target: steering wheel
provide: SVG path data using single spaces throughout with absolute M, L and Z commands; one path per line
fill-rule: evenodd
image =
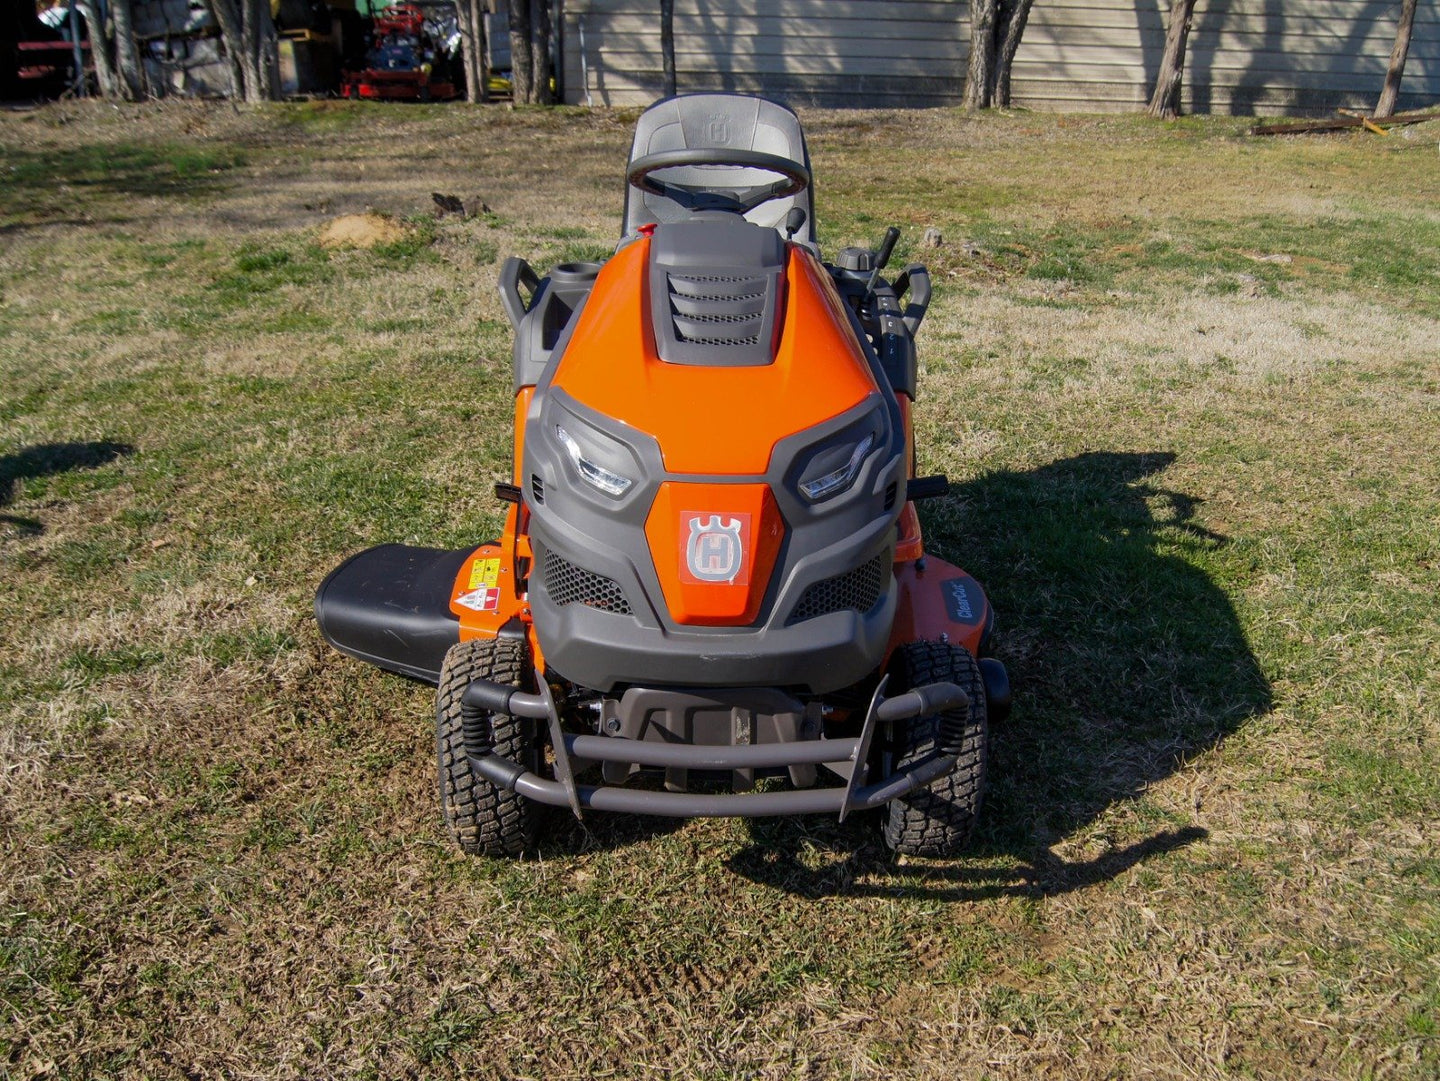
M 627 181 L 641 190 L 670 199 L 689 209 L 726 209 L 743 214 L 768 201 L 797 194 L 809 186 L 811 179 L 810 170 L 785 156 L 755 151 L 715 148 L 690 148 L 656 152 L 634 159 L 627 169 Z M 651 175 L 662 170 L 686 166 L 727 166 L 759 169 L 779 174 L 780 180 L 731 192 L 695 188 L 666 182 Z

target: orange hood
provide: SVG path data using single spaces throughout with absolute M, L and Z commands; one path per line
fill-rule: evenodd
M 656 438 L 668 472 L 716 476 L 757 476 L 766 472 L 776 442 L 838 416 L 879 392 L 866 358 L 850 332 L 849 317 L 828 275 L 809 252 L 795 245 L 788 246 L 773 362 L 741 366 L 677 364 L 659 358 L 651 313 L 650 238 L 644 237 L 622 249 L 602 268 L 553 377 L 553 383 L 583 405 Z

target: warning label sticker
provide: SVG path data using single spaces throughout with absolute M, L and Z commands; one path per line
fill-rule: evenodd
M 483 586 L 462 594 L 455 599 L 455 603 L 468 609 L 479 612 L 493 612 L 498 610 L 500 601 L 500 590 L 495 587 L 487 587 Z
M 498 585 L 500 566 L 500 558 L 481 558 L 472 563 L 468 586 L 471 591 L 482 587 L 493 588 Z

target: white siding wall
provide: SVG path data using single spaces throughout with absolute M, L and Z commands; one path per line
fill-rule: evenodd
M 1183 102 L 1187 111 L 1227 113 L 1328 112 L 1338 106 L 1371 107 L 1382 86 L 1399 14 L 1399 0 L 1199 0 L 1187 49 Z M 1169 0 L 1136 0 L 1130 5 L 1107 0 L 1036 0 L 1013 72 L 1016 103 L 1042 109 L 1131 110 L 1145 106 L 1160 62 Z M 1434 3 L 1420 4 L 1402 90 L 1401 109 L 1440 99 L 1440 28 Z
M 675 43 L 677 78 L 680 91 L 723 90 L 765 93 L 795 104 L 868 105 L 946 104 L 958 101 L 957 71 L 962 73 L 969 39 L 964 6 L 930 0 L 675 0 Z M 647 104 L 660 96 L 663 84 L 657 0 L 565 0 L 566 101 L 585 102 L 585 83 L 581 71 L 580 32 L 583 23 L 589 94 L 593 104 Z
M 847 106 L 915 106 L 959 103 L 968 48 L 969 4 L 924 0 L 675 0 L 676 64 L 680 91 L 731 90 L 769 94 L 790 103 Z M 1198 0 L 1187 57 L 1184 103 L 1191 112 L 1324 113 L 1340 106 L 1369 107 L 1381 89 L 1400 4 L 1399 0 Z M 1133 110 L 1144 106 L 1158 68 L 1170 2 L 1162 0 L 1036 0 L 1012 75 L 1015 104 L 1053 110 Z M 565 88 L 567 101 L 599 104 L 648 104 L 661 94 L 662 82 L 657 0 L 565 0 Z M 1440 100 L 1440 17 L 1436 4 L 1421 1 L 1400 101 L 1401 109 Z

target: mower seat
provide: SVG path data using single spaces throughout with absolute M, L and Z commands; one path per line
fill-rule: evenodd
M 663 151 L 683 149 L 730 149 L 777 154 L 810 169 L 809 157 L 799 120 L 791 110 L 774 102 L 751 96 L 718 93 L 686 95 L 665 99 L 651 106 L 639 118 L 629 161 Z M 663 170 L 664 179 L 678 184 L 722 189 L 759 184 L 775 179 L 775 174 L 762 169 L 738 169 L 729 166 L 697 165 Z M 686 220 L 691 212 L 662 195 L 649 193 L 627 184 L 623 236 L 633 236 L 641 226 Z M 791 196 L 771 200 L 746 213 L 745 218 L 755 224 L 782 230 L 788 212 L 797 205 L 806 212 L 806 221 L 793 239 L 815 247 L 815 225 L 810 188 Z

